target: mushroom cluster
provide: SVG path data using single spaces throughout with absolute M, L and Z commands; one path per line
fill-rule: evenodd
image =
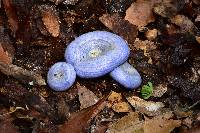
M 49 69 L 47 77 L 47 82 L 50 87 L 51 88 L 56 91 L 62 91 L 66 90 L 72 86 L 75 81 L 77 75 L 82 78 L 94 78 L 102 76 L 109 73 L 112 78 L 128 89 L 134 89 L 140 86 L 142 80 L 140 75 L 135 68 L 126 62 L 129 56 L 130 52 L 128 45 L 124 39 L 117 35 L 109 32 L 103 31 L 95 31 L 87 33 L 80 36 L 70 43 L 66 49 L 65 54 L 65 58 L 66 62 L 59 62 L 55 64 Z

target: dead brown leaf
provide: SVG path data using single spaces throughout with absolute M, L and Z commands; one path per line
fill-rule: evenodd
M 145 33 L 146 38 L 151 41 L 152 40 L 156 39 L 156 38 L 158 34 L 158 30 L 156 29 L 151 29 L 153 30 L 149 30 L 146 32 Z
M 68 121 L 61 126 L 59 128 L 59 133 L 78 133 L 85 132 L 86 128 L 88 128 L 92 119 L 103 109 L 104 109 L 106 105 L 106 101 L 104 101 L 108 98 L 107 97 L 103 97 L 105 98 L 100 99 L 96 104 L 88 108 L 76 113 L 72 115 Z
M 18 22 L 18 17 L 17 17 L 15 9 L 12 4 L 12 0 L 2 0 L 5 10 L 6 14 L 8 18 L 8 21 L 10 25 L 10 29 L 12 30 L 14 37 L 19 27 Z
M 8 117 L 8 118 L 1 120 L 0 121 L 0 132 L 3 133 L 19 133 L 18 129 L 14 126 L 12 122 L 12 118 Z
M 181 121 L 179 120 L 175 120 L 171 119 L 173 116 L 172 112 L 169 112 L 163 115 L 157 116 L 151 119 L 146 119 L 144 122 L 144 133 L 170 133 L 175 127 L 179 127 L 181 125 Z
M 41 12 L 42 20 L 44 24 L 45 25 L 48 32 L 54 37 L 58 37 L 60 32 L 60 26 L 58 14 L 55 7 L 46 5 L 42 5 L 44 6 L 41 6 Z
M 187 17 L 183 15 L 177 15 L 171 18 L 171 22 L 175 24 L 180 27 L 181 32 L 185 33 L 186 32 L 193 32 L 195 28 L 195 26 L 191 20 Z
M 127 20 L 131 23 L 139 27 L 145 26 L 149 23 L 155 21 L 155 18 L 153 14 L 152 9 L 155 3 L 159 2 L 159 0 L 137 0 L 136 2 L 132 3 L 132 4 L 126 11 L 125 21 L 126 20 Z
M 152 96 L 157 97 L 162 97 L 163 94 L 167 92 L 167 84 L 162 83 L 164 84 L 159 84 L 155 86 L 154 87 Z
M 153 9 L 154 13 L 155 13 L 163 17 L 167 17 L 169 18 L 175 16 L 178 12 L 179 11 L 184 7 L 185 3 L 187 3 L 187 0 L 162 0 L 162 3 L 161 1 L 158 3 L 156 3 Z
M 143 120 L 141 120 L 140 121 L 138 112 L 132 112 L 130 113 L 126 116 L 123 117 L 118 121 L 110 125 L 107 131 L 107 133 L 143 133 Z
M 8 64 L 12 64 L 12 62 L 14 54 L 14 49 L 11 45 L 7 44 L 3 45 L 3 43 L 0 43 L 0 61 L 5 63 Z M 7 47 L 7 51 L 5 48 L 3 47 Z
M 108 98 L 108 104 L 107 106 L 112 108 L 115 112 L 131 112 L 132 110 L 129 104 L 122 99 L 122 97 L 121 93 L 117 93 L 113 91 L 112 91 L 109 97 Z
M 41 86 L 42 85 L 46 85 L 46 83 L 42 76 L 38 74 L 34 73 L 36 72 L 29 71 L 27 70 L 12 64 L 6 64 L 2 62 L 0 62 L 0 71 L 6 75 L 11 76 L 21 81 L 22 82 L 27 83 L 31 85 L 35 85 L 36 84 Z
M 161 102 L 146 101 L 136 96 L 130 96 L 132 97 L 128 97 L 126 98 L 131 105 L 138 111 L 142 113 L 144 113 L 150 116 L 154 116 L 162 113 L 162 109 L 164 106 L 165 105 Z
M 107 27 L 114 32 L 120 35 L 121 36 L 130 44 L 134 43 L 136 37 L 138 33 L 137 28 L 135 25 L 133 25 L 126 20 L 122 19 L 118 14 L 111 15 L 107 14 L 105 14 L 98 19 Z
M 81 105 L 80 109 L 83 109 L 91 106 L 95 104 L 99 101 L 99 99 L 93 92 L 89 90 L 84 86 L 81 86 L 78 82 L 77 84 L 79 99 L 79 101 Z

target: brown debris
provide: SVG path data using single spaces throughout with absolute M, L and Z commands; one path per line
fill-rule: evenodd
M 108 105 L 106 106 L 111 107 L 112 107 L 112 108 L 114 111 L 119 113 L 120 112 L 131 112 L 132 110 L 129 104 L 123 100 L 122 101 L 122 97 L 121 93 L 117 93 L 113 91 L 112 91 L 109 97 L 108 98 Z
M 155 20 L 154 16 L 152 10 L 152 9 L 154 5 L 154 4 L 158 2 L 157 0 L 149 0 L 151 1 L 143 0 L 138 0 L 132 4 L 127 10 L 126 13 L 125 20 L 127 20 L 134 25 L 138 26 L 139 27 L 146 26 L 148 23 L 156 21 Z
M 0 132 L 3 133 L 19 133 L 18 129 L 16 128 L 12 122 L 12 117 L 11 119 L 9 115 L 8 118 L 6 118 L 2 119 L 4 120 L 0 119 L 0 127 L 1 131 Z
M 146 101 L 136 96 L 130 96 L 132 97 L 128 97 L 126 98 L 131 105 L 138 111 L 142 113 L 144 113 L 150 116 L 154 116 L 160 114 L 161 114 L 162 110 L 162 109 L 164 106 L 165 105 L 161 102 Z
M 91 121 L 99 112 L 105 108 L 106 104 L 105 99 L 106 101 L 106 97 L 105 97 L 101 99 L 100 99 L 96 104 L 88 108 L 74 114 L 72 114 L 72 115 L 68 121 L 61 126 L 59 128 L 59 133 L 76 133 L 85 132 L 85 131 L 89 126 Z
M 191 20 L 187 17 L 186 17 L 183 15 L 177 15 L 171 18 L 171 22 L 175 24 L 180 27 L 181 32 L 185 33 L 186 32 L 193 32 L 195 27 L 195 26 Z
M 0 43 L 0 58 L 1 56 L 0 61 L 5 63 L 8 64 L 12 64 L 12 62 L 14 54 L 14 48 L 10 45 L 9 44 L 3 45 L 3 43 Z M 7 47 L 7 51 L 6 48 L 3 47 Z
M 151 29 L 153 30 L 149 30 L 146 32 L 145 33 L 146 38 L 151 41 L 152 40 L 156 39 L 158 34 L 158 30 L 156 29 Z
M 41 12 L 42 20 L 48 32 L 54 37 L 58 37 L 60 32 L 60 24 L 58 14 L 55 7 L 46 5 L 42 5 L 40 8 Z
M 93 92 L 89 90 L 84 86 L 81 86 L 78 82 L 77 84 L 79 99 L 81 105 L 80 109 L 83 109 L 91 106 L 97 103 L 98 100 L 99 102 L 99 99 Z
M 134 43 L 135 39 L 137 35 L 137 27 L 134 25 L 133 25 L 126 20 L 122 19 L 118 14 L 111 15 L 107 14 L 105 14 L 98 19 L 107 27 L 114 32 L 118 34 L 124 38 L 127 42 L 131 44 Z
M 19 28 L 18 21 L 18 17 L 17 17 L 15 9 L 12 4 L 12 0 L 2 0 L 6 13 L 7 17 L 8 17 L 8 21 L 10 25 L 10 30 L 11 28 L 14 38 L 17 31 Z
M 144 50 L 144 55 L 149 57 L 150 56 L 150 52 L 156 49 L 157 47 L 154 43 L 154 42 L 146 40 L 144 41 L 138 39 L 140 38 L 136 38 L 135 42 L 134 43 L 131 48 L 133 49 L 136 48 L 137 50 L 141 49 L 139 50 Z
M 158 116 L 151 119 L 146 119 L 144 123 L 144 133 L 170 133 L 175 127 L 179 127 L 181 125 L 181 121 L 179 120 L 175 120 L 171 119 L 173 116 L 172 112 L 169 112 L 163 115 Z
M 107 133 L 134 133 L 132 132 L 136 133 L 140 133 L 140 132 L 142 133 L 143 129 L 143 121 L 139 119 L 139 113 L 137 112 L 132 112 L 130 113 L 126 116 L 123 117 L 118 121 L 110 125 L 108 131 L 107 129 Z
M 195 3 L 196 5 L 200 5 L 200 1 L 198 0 L 192 0 L 194 4 Z
M 175 16 L 178 12 L 179 11 L 182 9 L 187 1 L 188 0 L 164 0 L 161 2 L 156 4 L 153 9 L 154 13 L 155 13 L 163 17 L 167 17 L 169 18 Z
M 155 86 L 154 87 L 152 96 L 157 97 L 163 97 L 161 96 L 167 92 L 167 84 L 163 83 L 164 84 L 159 84 Z
M 17 79 L 21 81 L 26 83 L 35 85 L 36 84 L 41 86 L 42 85 L 46 85 L 46 83 L 42 76 L 38 74 L 34 73 L 36 72 L 29 71 L 15 65 L 11 64 L 6 64 L 2 62 L 0 62 L 0 71 L 6 75 L 11 76 L 12 76 Z

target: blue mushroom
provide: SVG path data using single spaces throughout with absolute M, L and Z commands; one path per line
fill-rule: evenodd
M 82 35 L 77 38 L 69 44 L 65 52 L 65 58 L 67 62 L 73 65 L 76 71 L 77 75 L 83 78 L 93 78 L 102 76 L 110 72 L 115 68 L 124 63 L 128 58 L 130 51 L 126 41 L 119 36 L 115 34 L 109 32 L 103 31 L 94 31 Z
M 111 77 L 122 85 L 128 89 L 130 89 L 131 90 L 136 88 L 139 87 L 142 81 L 141 77 L 137 70 L 127 62 L 125 62 L 125 63 L 114 69 L 110 74 Z
M 72 65 L 65 62 L 57 62 L 59 63 L 55 63 L 49 70 L 47 76 L 47 82 L 51 89 L 55 90 L 56 91 L 62 91 L 66 90 L 72 86 L 75 81 L 76 77 L 76 73 L 73 66 Z

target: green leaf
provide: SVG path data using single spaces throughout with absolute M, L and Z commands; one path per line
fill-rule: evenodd
M 153 86 L 151 82 L 148 82 L 147 85 L 143 85 L 141 90 L 141 94 L 144 99 L 147 99 L 152 95 L 153 91 Z

